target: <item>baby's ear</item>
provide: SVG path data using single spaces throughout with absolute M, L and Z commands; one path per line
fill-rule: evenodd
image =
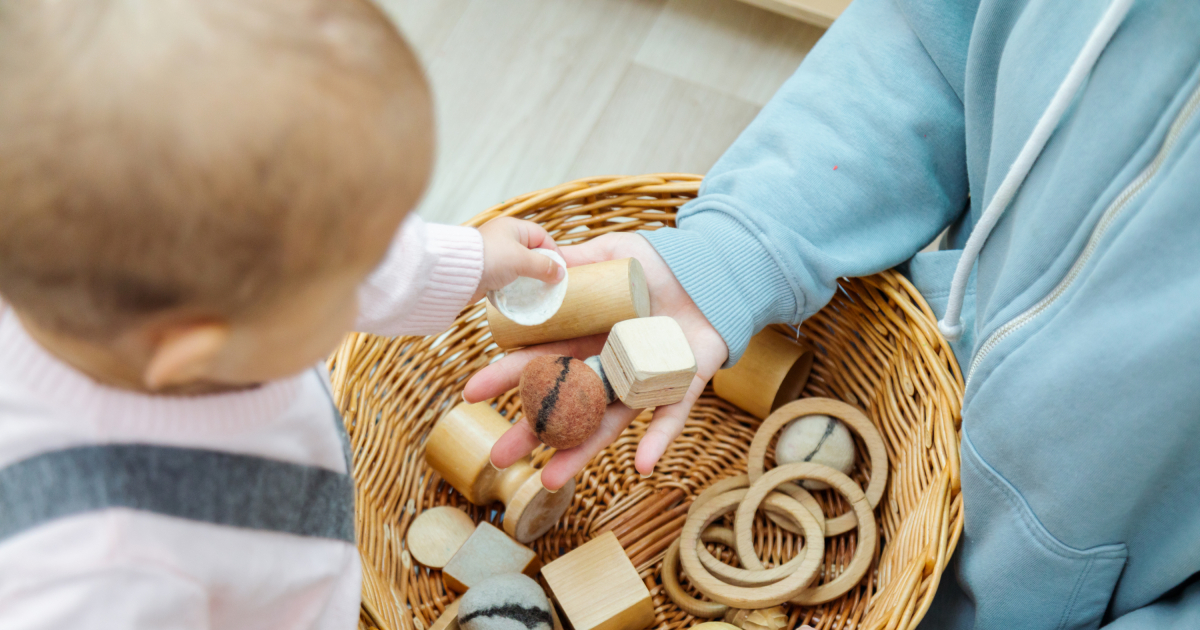
M 153 391 L 189 384 L 205 376 L 218 356 L 223 351 L 229 340 L 229 325 L 222 322 L 199 322 L 175 325 L 166 330 L 155 344 L 143 375 L 144 386 Z

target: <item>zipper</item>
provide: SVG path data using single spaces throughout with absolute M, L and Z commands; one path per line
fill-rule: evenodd
M 1186 126 L 1200 107 L 1200 85 L 1193 92 L 1171 125 L 1158 152 L 1154 158 L 1132 182 L 1118 195 L 1104 212 L 1090 236 L 1084 249 L 1065 276 L 1051 292 L 1034 305 L 990 334 L 973 358 L 968 370 L 965 388 L 969 386 L 973 375 L 986 356 L 1003 340 L 1042 314 L 1064 294 L 1078 278 L 1098 247 L 1100 242 L 1112 225 L 1130 203 L 1154 178 L 1176 144 Z

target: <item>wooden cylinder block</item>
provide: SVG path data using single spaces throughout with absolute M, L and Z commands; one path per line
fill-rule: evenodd
M 541 483 L 540 471 L 531 466 L 528 456 L 501 471 L 490 464 L 490 451 L 496 442 L 510 427 L 509 422 L 487 403 L 468 404 L 464 403 L 456 406 L 435 425 L 426 442 L 426 462 L 472 504 L 485 505 L 501 501 L 506 507 L 503 524 L 506 533 L 522 543 L 532 542 L 551 528 L 570 505 L 574 492 L 574 479 L 554 494 L 546 490 Z
M 801 343 L 771 328 L 767 328 L 752 337 L 745 352 L 737 364 L 730 368 L 718 371 L 713 380 L 713 386 L 717 395 L 759 418 L 764 419 L 780 406 L 797 399 L 806 385 L 813 362 L 813 353 Z
M 526 326 L 515 323 L 501 313 L 489 301 L 486 306 L 488 323 L 495 343 L 504 350 L 608 332 L 614 324 L 624 320 L 647 316 L 649 312 L 649 295 L 642 267 L 636 259 L 628 258 L 568 268 L 568 288 L 561 307 L 553 316 L 542 324 Z

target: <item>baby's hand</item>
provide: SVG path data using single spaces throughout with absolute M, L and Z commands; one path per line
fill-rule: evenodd
M 488 222 L 479 228 L 483 241 L 484 266 L 480 283 L 470 303 L 475 303 L 489 291 L 500 289 L 520 277 L 528 277 L 556 284 L 565 277 L 565 270 L 550 258 L 530 251 L 537 248 L 548 249 L 558 252 L 558 248 L 548 233 L 538 224 L 509 217 L 501 217 Z

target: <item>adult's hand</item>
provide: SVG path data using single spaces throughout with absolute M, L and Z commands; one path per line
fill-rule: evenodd
M 645 238 L 635 234 L 609 234 L 580 245 L 564 247 L 560 251 L 569 266 L 633 257 L 642 264 L 649 290 L 651 315 L 672 316 L 681 326 L 695 355 L 698 371 L 682 401 L 655 409 L 651 423 L 637 450 L 634 467 L 644 476 L 648 476 L 671 442 L 680 435 L 689 412 L 709 380 L 726 360 L 728 353 L 726 344 L 684 290 L 667 265 Z M 463 397 L 469 402 L 479 402 L 502 394 L 518 385 L 522 369 L 533 357 L 546 354 L 567 355 L 581 359 L 600 354 L 607 334 L 523 348 L 479 371 L 466 384 Z M 574 448 L 558 451 L 542 471 L 542 482 L 548 489 L 557 490 L 587 465 L 595 455 L 612 442 L 638 413 L 618 402 L 609 406 L 599 429 L 586 442 Z M 491 451 L 491 461 L 497 468 L 505 468 L 530 453 L 539 443 L 527 419 L 523 418 L 499 439 Z

